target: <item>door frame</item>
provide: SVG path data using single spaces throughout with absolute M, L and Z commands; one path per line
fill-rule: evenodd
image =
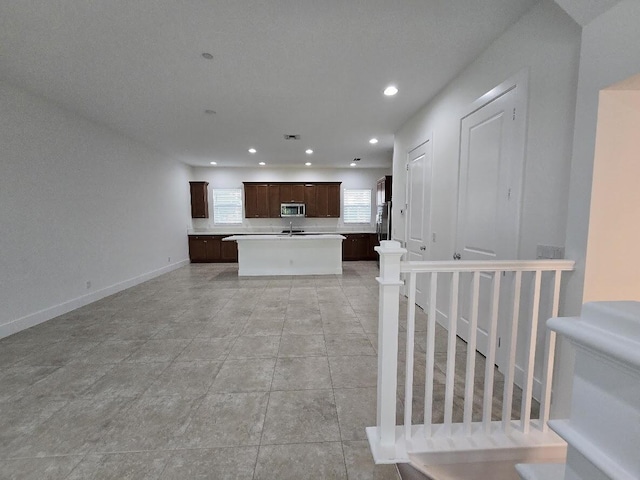
M 405 206 L 404 210 L 405 222 L 405 230 L 404 234 L 405 242 L 404 248 L 408 249 L 410 221 L 409 210 L 410 189 L 409 166 L 412 153 L 421 148 L 425 147 L 425 156 L 429 156 L 430 160 L 429 169 L 424 171 L 423 183 L 427 176 L 431 179 L 429 191 L 424 193 L 428 195 L 429 203 L 428 201 L 429 209 L 427 221 L 423 223 L 423 235 L 427 229 L 425 240 L 426 247 L 425 260 L 430 260 L 432 256 L 431 240 L 432 222 L 433 188 L 432 189 L 433 169 L 434 160 L 433 153 L 433 136 L 430 132 L 427 137 L 406 151 L 405 164 Z M 429 299 L 425 291 L 424 306 L 419 308 L 427 309 L 429 304 Z M 406 287 L 406 280 L 403 289 L 405 289 L 404 295 L 407 296 Z M 407 261 L 407 254 L 405 254 L 402 259 Z M 423 220 L 425 214 L 423 209 Z

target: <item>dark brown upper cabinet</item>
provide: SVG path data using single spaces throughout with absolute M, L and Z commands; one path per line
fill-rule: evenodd
M 280 196 L 280 203 L 304 203 L 305 199 L 304 184 L 279 184 Z
M 336 183 L 316 184 L 316 217 L 335 218 L 340 218 L 340 183 Z
M 250 182 L 244 182 L 245 198 L 245 218 L 280 218 L 280 203 L 304 203 L 306 207 L 306 217 L 340 218 L 340 182 L 299 183 L 283 182 L 262 183 Z
M 306 217 L 317 217 L 317 211 L 316 188 L 316 184 L 304 184 L 304 200 L 306 213 Z
M 270 218 L 269 201 L 269 184 L 254 184 L 244 183 L 245 201 L 245 218 Z
M 209 218 L 208 201 L 208 190 L 207 192 L 208 182 L 190 182 L 191 210 L 192 218 Z

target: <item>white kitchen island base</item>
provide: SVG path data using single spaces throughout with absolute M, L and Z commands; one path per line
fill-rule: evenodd
M 311 235 L 238 235 L 225 238 L 224 241 L 236 241 L 238 245 L 239 276 L 301 275 L 317 275 L 342 274 L 342 242 L 345 236 L 334 234 L 323 234 Z

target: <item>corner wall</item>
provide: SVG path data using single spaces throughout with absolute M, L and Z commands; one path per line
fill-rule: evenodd
M 188 259 L 186 234 L 189 223 L 189 168 L 119 134 L 6 83 L 0 83 L 0 264 L 0 338 L 49 319 L 182 265 Z
M 579 315 L 583 300 L 583 291 L 589 220 L 598 109 L 599 94 L 601 90 L 635 75 L 640 72 L 640 50 L 634 47 L 640 43 L 640 30 L 637 25 L 640 20 L 640 3 L 633 0 L 627 0 L 620 3 L 583 28 L 582 47 L 577 99 L 568 213 L 566 232 L 566 257 L 576 260 L 576 271 L 571 277 L 566 290 L 564 311 L 569 315 Z
M 640 50 L 634 47 L 640 43 L 640 30 L 637 25 L 640 20 L 640 3 L 633 0 L 624 0 L 584 27 L 582 33 L 581 56 L 577 94 L 567 222 L 566 229 L 566 257 L 576 261 L 576 268 L 566 285 L 562 310 L 566 316 L 580 315 L 583 300 L 591 195 L 598 114 L 599 91 L 633 76 L 640 71 Z M 558 362 L 556 381 L 570 388 L 573 376 L 575 354 L 567 342 L 563 342 Z M 570 395 L 564 394 L 557 398 L 562 411 L 569 412 Z

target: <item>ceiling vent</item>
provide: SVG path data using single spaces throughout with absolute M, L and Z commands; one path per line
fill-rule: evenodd
M 284 134 L 284 139 L 287 140 L 299 140 L 301 139 L 301 135 L 297 134 Z
M 353 162 L 358 162 L 362 159 L 360 158 L 355 158 L 354 157 Z

